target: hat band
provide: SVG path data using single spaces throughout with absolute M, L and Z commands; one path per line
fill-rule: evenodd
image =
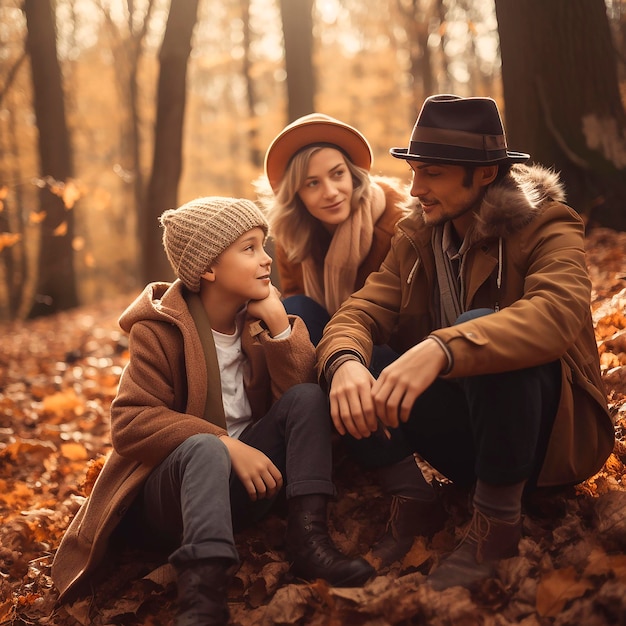
M 506 150 L 506 142 L 504 134 L 500 135 L 487 135 L 458 130 L 442 129 L 418 126 L 414 129 L 409 152 L 413 152 L 414 144 L 419 143 L 426 143 L 448 145 L 463 148 L 482 150 L 486 152 Z

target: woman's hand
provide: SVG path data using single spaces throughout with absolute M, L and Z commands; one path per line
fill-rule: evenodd
M 282 474 L 269 458 L 261 451 L 234 438 L 227 436 L 223 436 L 219 438 L 227 448 L 230 455 L 233 470 L 242 483 L 252 501 L 264 499 L 270 499 L 277 495 L 283 485 Z

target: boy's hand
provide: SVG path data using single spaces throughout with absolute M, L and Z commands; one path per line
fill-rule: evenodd
M 261 300 L 250 300 L 247 305 L 248 313 L 252 316 L 262 320 L 267 326 L 271 336 L 274 337 L 287 329 L 289 325 L 289 321 L 283 304 L 281 300 L 281 295 L 278 289 L 274 285 L 270 284 L 270 288 L 268 296 Z
M 232 467 L 238 477 L 244 486 L 251 500 L 270 499 L 277 495 L 283 485 L 282 474 L 269 458 L 261 451 L 234 438 L 223 435 L 220 439 L 228 449 L 230 455 Z
M 372 395 L 372 386 L 375 381 L 369 370 L 356 360 L 350 360 L 342 364 L 333 375 L 330 390 L 330 402 L 331 416 L 336 429 L 341 435 L 348 433 L 357 439 L 368 437 L 377 430 L 378 426 Z

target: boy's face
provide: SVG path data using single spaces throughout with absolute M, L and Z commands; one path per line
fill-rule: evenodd
M 238 238 L 220 254 L 210 269 L 203 277 L 208 279 L 213 285 L 212 289 L 218 289 L 225 298 L 239 300 L 242 304 L 250 300 L 258 300 L 266 298 L 270 291 L 270 272 L 272 260 L 263 247 L 264 233 L 260 227 L 255 227 Z

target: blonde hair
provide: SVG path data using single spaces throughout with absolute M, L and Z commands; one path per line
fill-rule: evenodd
M 325 147 L 337 148 L 342 154 L 353 181 L 353 191 L 351 201 L 351 211 L 361 210 L 371 200 L 371 186 L 369 172 L 355 165 L 339 147 L 329 144 L 324 144 L 307 147 L 296 153 L 289 163 L 275 194 L 260 197 L 267 210 L 267 217 L 273 238 L 284 250 L 290 262 L 301 262 L 310 256 L 320 260 L 320 242 L 326 240 L 328 236 L 321 222 L 310 214 L 298 194 L 307 176 L 309 163 L 312 156 Z

